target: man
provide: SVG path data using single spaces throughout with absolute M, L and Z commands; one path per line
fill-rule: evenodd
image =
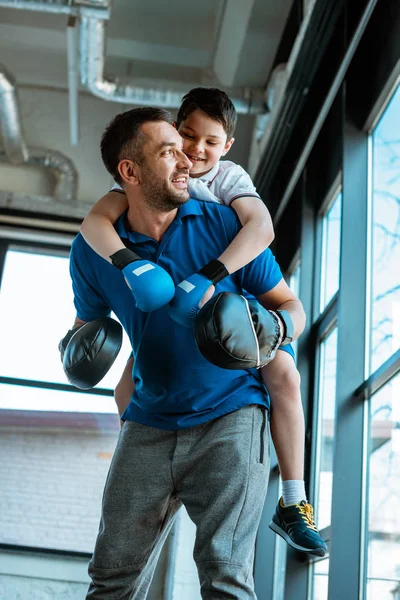
M 199 574 L 202 597 L 207 600 L 223 597 L 251 600 L 255 598 L 252 574 L 255 539 L 266 493 L 269 469 L 269 430 L 267 414 L 269 399 L 257 370 L 223 370 L 206 361 L 197 348 L 192 330 L 179 325 L 170 318 L 166 307 L 151 313 L 142 312 L 134 306 L 131 294 L 120 272 L 93 252 L 80 235 L 74 241 L 71 252 L 71 272 L 77 312 L 76 326 L 106 315 L 113 309 L 130 337 L 134 359 L 132 399 L 122 414 L 124 422 L 104 491 L 100 529 L 89 571 L 92 580 L 87 598 L 112 600 L 145 599 L 158 555 L 178 509 L 183 503 L 197 528 L 194 554 Z M 116 230 L 129 248 L 144 259 L 162 266 L 177 284 L 222 253 L 236 235 L 240 226 L 234 212 L 229 207 L 189 199 L 187 185 L 190 162 L 182 151 L 182 138 L 172 126 L 169 112 L 143 107 L 118 115 L 107 128 L 102 139 L 102 158 L 111 176 L 122 181 L 129 204 L 128 212 L 116 223 Z M 217 284 L 217 290 L 240 293 L 245 289 L 267 308 L 287 310 L 292 318 L 295 338 L 303 331 L 305 319 L 301 304 L 287 286 L 270 250 L 266 250 L 250 264 Z

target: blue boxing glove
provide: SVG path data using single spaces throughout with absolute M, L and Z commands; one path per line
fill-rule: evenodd
M 136 302 L 136 306 L 144 312 L 151 312 L 159 309 L 168 304 L 174 296 L 175 290 L 175 286 L 173 281 L 169 274 L 163 268 L 151 261 L 142 259 L 127 247 L 110 256 L 113 265 L 117 267 L 123 274 L 126 282 L 129 287 Z
M 199 304 L 206 291 L 211 285 L 215 285 L 229 274 L 224 264 L 217 260 L 213 260 L 204 267 L 197 273 L 190 276 L 181 282 L 176 287 L 174 297 L 167 309 L 170 316 L 178 323 L 189 328 L 193 326 L 195 318 L 200 309 Z

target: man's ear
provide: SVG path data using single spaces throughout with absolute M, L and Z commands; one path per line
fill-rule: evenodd
M 137 163 L 128 159 L 124 159 L 119 162 L 118 167 L 118 171 L 121 177 L 124 182 L 130 185 L 137 185 L 140 183 L 139 172 L 139 167 Z
M 231 138 L 226 144 L 223 151 L 222 156 L 225 156 L 227 154 L 235 140 L 234 138 Z
M 178 129 L 177 123 L 178 122 L 174 121 L 172 122 L 172 126 L 176 129 Z

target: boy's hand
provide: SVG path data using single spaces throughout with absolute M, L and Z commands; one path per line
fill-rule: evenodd
M 175 290 L 175 294 L 167 309 L 169 314 L 177 323 L 186 327 L 191 328 L 195 318 L 200 308 L 200 303 L 206 295 L 209 289 L 213 286 L 211 281 L 198 273 L 188 277 L 176 286 Z

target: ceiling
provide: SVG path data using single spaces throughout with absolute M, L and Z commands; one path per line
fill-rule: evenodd
M 188 85 L 214 84 L 225 88 L 248 87 L 261 87 L 266 84 L 276 51 L 291 4 L 291 0 L 204 0 L 200 3 L 182 0 L 115 0 L 111 9 L 111 16 L 107 25 L 106 76 L 131 76 L 141 79 L 184 83 Z M 68 16 L 0 7 L 0 60 L 15 76 L 19 84 L 63 88 L 67 87 L 66 30 Z

